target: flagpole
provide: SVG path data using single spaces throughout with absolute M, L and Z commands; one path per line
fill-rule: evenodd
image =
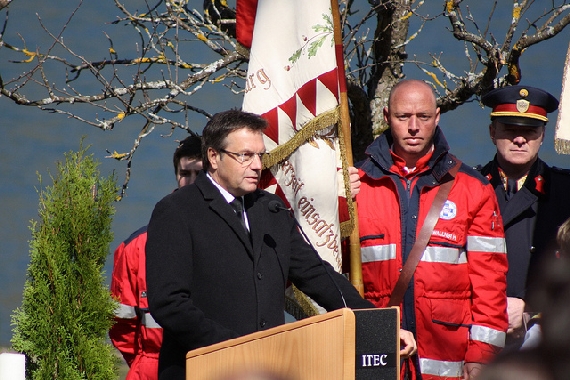
M 351 141 L 350 115 L 349 113 L 348 100 L 346 88 L 346 79 L 344 73 L 344 62 L 342 52 L 343 45 L 338 0 L 331 0 L 331 6 L 333 18 L 334 32 L 334 38 L 337 55 L 337 65 L 339 70 L 340 98 L 340 132 L 344 142 L 345 154 L 346 160 L 348 165 L 353 167 L 353 161 Z M 353 220 L 353 228 L 349 238 L 350 256 L 350 281 L 363 297 L 364 291 L 362 276 L 361 253 L 359 235 L 358 212 L 356 201 L 352 203 L 354 212 L 351 216 Z M 349 193 L 346 198 L 350 197 Z

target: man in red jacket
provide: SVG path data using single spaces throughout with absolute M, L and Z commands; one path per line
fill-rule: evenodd
M 507 267 L 503 226 L 494 190 L 487 180 L 467 165 L 461 164 L 439 216 L 401 302 L 402 328 L 414 332 L 419 352 L 402 366 L 403 371 L 418 379 L 473 379 L 480 370 L 482 364 L 491 360 L 504 346 L 507 327 L 506 271 Z M 458 159 L 449 153 L 449 147 L 438 124 L 440 113 L 433 90 L 424 81 L 408 80 L 396 84 L 390 93 L 389 104 L 384 110 L 384 118 L 390 127 L 367 148 L 368 157 L 360 167 L 361 187 L 356 199 L 358 205 L 364 289 L 364 296 L 378 307 L 386 307 L 405 263 L 424 223 L 429 210 L 441 185 L 450 180 L 450 171 L 457 165 Z
M 115 313 L 115 323 L 109 333 L 113 345 L 120 351 L 130 368 L 125 380 L 156 380 L 158 376 L 158 359 L 163 336 L 162 328 L 156 323 L 149 312 L 147 298 L 145 245 L 147 240 L 147 227 L 144 226 L 119 245 L 114 254 L 114 265 L 111 283 L 111 293 L 120 303 Z M 191 184 L 195 181 L 198 172 L 202 170 L 201 145 L 201 139 L 197 136 L 191 136 L 180 142 L 173 156 L 173 162 L 178 188 Z

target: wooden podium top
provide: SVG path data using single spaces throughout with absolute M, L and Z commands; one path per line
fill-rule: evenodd
M 354 311 L 346 308 L 283 325 L 264 331 L 257 332 L 238 338 L 190 351 L 186 357 L 186 378 L 196 380 L 224 380 L 237 379 L 239 374 L 250 373 L 272 374 L 267 377 L 239 377 L 243 379 L 324 380 L 367 378 L 378 378 L 378 376 L 370 377 L 365 373 L 372 374 L 368 369 L 361 373 L 366 375 L 355 377 L 355 371 L 357 358 L 356 347 L 356 337 L 357 319 Z M 399 316 L 397 308 L 391 309 L 367 309 L 376 315 L 381 310 L 390 310 L 390 325 L 399 326 Z M 399 350 L 398 328 L 394 337 L 389 337 L 390 343 L 395 339 L 394 346 L 389 349 L 391 359 Z M 399 371 L 399 360 L 393 360 L 397 362 L 392 372 L 397 375 Z M 398 379 L 390 376 L 381 378 Z

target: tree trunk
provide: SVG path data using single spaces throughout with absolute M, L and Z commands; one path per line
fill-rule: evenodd
M 374 138 L 387 128 L 383 118 L 383 109 L 388 103 L 388 96 L 390 88 L 404 77 L 402 68 L 407 56 L 405 45 L 408 33 L 410 4 L 410 0 L 383 0 L 375 6 L 377 25 L 374 35 L 373 51 L 374 59 L 366 96 L 369 109 L 366 113 L 362 101 L 363 94 L 356 91 L 349 86 L 349 96 L 353 105 L 352 120 L 353 130 L 352 137 L 354 161 L 356 162 L 365 158 L 364 151 Z

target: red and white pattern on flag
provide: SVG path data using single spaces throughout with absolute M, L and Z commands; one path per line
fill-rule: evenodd
M 251 40 L 250 57 L 243 110 L 259 114 L 268 120 L 269 125 L 264 138 L 269 157 L 269 170 L 264 171 L 260 187 L 280 195 L 293 210 L 304 231 L 323 259 L 327 260 L 337 271 L 341 270 L 339 198 L 344 199 L 344 183 L 341 175 L 337 174 L 338 168 L 342 167 L 337 128 L 339 117 L 339 78 L 335 49 L 330 0 L 260 0 L 256 1 L 238 0 L 237 34 L 241 44 L 247 47 L 249 42 L 248 25 L 239 24 L 255 19 Z M 244 11 L 257 13 L 254 17 L 243 15 Z

